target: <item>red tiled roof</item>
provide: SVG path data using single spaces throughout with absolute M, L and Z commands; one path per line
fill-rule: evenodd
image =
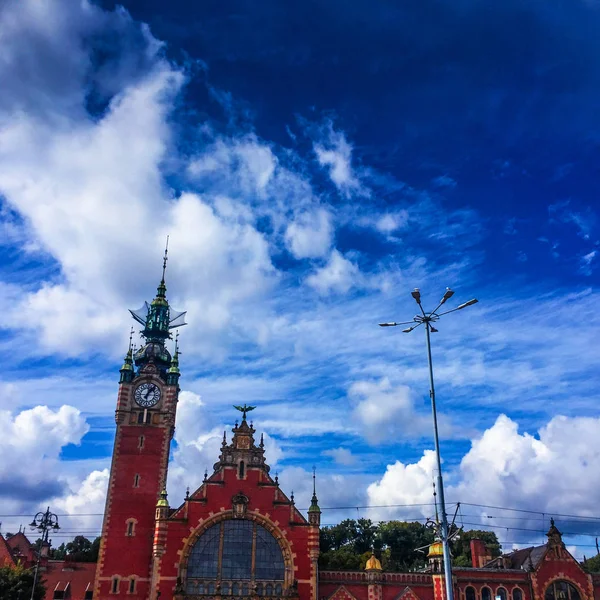
M 86 591 L 92 591 L 96 569 L 96 563 L 88 563 L 65 561 L 59 561 L 49 560 L 46 569 L 41 574 L 46 586 L 46 600 L 52 600 L 54 596 L 54 591 L 66 591 L 68 586 L 69 592 L 69 598 L 76 600 L 84 600 Z
M 10 547 L 7 543 L 3 536 L 0 533 L 0 567 L 5 566 L 16 566 L 16 563 L 13 557 L 12 551 Z

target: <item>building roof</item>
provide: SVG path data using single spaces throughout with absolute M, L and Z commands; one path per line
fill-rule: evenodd
M 3 536 L 0 533 L 0 567 L 9 566 L 15 566 L 16 564 L 10 547 L 7 543 Z
M 33 545 L 22 531 L 5 540 L 14 558 L 18 560 L 20 558 L 26 561 L 33 561 L 36 557 L 36 553 Z
M 547 544 L 539 546 L 523 548 L 496 558 L 484 565 L 484 568 L 519 569 L 526 570 L 536 569 L 542 560 L 548 548 Z
M 51 600 L 54 596 L 55 591 L 69 591 L 70 596 L 64 596 L 79 600 L 84 600 L 87 592 L 92 592 L 93 588 L 96 569 L 96 563 L 88 563 L 65 561 L 59 561 L 49 560 L 46 570 L 41 573 L 46 586 L 46 599 Z

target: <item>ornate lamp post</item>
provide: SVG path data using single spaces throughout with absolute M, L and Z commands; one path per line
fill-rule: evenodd
M 441 464 L 435 394 L 431 350 L 430 333 L 439 332 L 433 325 L 442 316 L 465 308 L 478 302 L 477 298 L 470 300 L 453 309 L 439 313 L 437 312 L 455 293 L 448 287 L 437 307 L 432 312 L 425 312 L 421 302 L 420 290 L 416 288 L 411 294 L 418 305 L 421 313 L 414 316 L 412 321 L 380 323 L 380 327 L 393 327 L 401 325 L 411 325 L 401 331 L 409 333 L 421 325 L 425 325 L 430 385 L 430 393 L 434 432 L 434 440 L 437 468 L 437 483 L 441 512 L 441 529 L 440 536 L 443 547 L 444 573 L 447 600 L 454 600 L 452 580 L 452 569 L 449 542 L 449 530 L 445 504 Z
M 34 573 L 33 588 L 32 586 L 31 600 L 34 600 L 35 590 L 37 582 L 42 548 L 45 542 L 48 542 L 48 535 L 50 530 L 56 530 L 61 529 L 59 528 L 57 515 L 50 513 L 49 506 L 44 513 L 38 512 L 35 516 L 30 525 L 31 529 L 36 529 L 42 534 L 40 547 L 38 550 L 38 554 Z

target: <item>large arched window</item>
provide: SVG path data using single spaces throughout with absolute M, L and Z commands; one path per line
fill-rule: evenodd
M 580 600 L 580 595 L 576 587 L 567 581 L 559 580 L 550 584 L 546 590 L 545 595 L 545 600 Z
M 465 600 L 476 600 L 476 593 L 474 587 L 470 586 L 468 586 L 465 591 Z
M 241 519 L 233 519 L 220 522 L 207 529 L 197 540 L 190 553 L 187 566 L 186 592 L 190 594 L 215 594 L 216 582 L 220 582 L 220 595 L 248 595 L 253 588 L 259 596 L 281 595 L 285 569 L 282 550 L 274 536 L 257 522 Z
M 491 600 L 491 591 L 489 587 L 485 586 L 481 588 L 481 599 L 484 600 Z

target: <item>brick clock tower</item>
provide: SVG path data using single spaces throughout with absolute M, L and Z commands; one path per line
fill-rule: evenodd
M 167 255 L 165 250 L 163 275 L 154 300 L 137 311 L 130 311 L 135 320 L 143 326 L 144 345 L 135 352 L 130 346 L 121 369 L 116 411 L 116 433 L 103 523 L 101 544 L 94 588 L 94 598 L 100 600 L 122 595 L 133 600 L 149 598 L 153 559 L 152 552 L 157 502 L 165 488 L 170 445 L 174 429 L 179 387 L 178 348 L 172 356 L 166 346 L 174 328 L 185 324 L 183 320 L 185 313 L 175 313 L 170 309 L 166 296 L 165 271 Z

